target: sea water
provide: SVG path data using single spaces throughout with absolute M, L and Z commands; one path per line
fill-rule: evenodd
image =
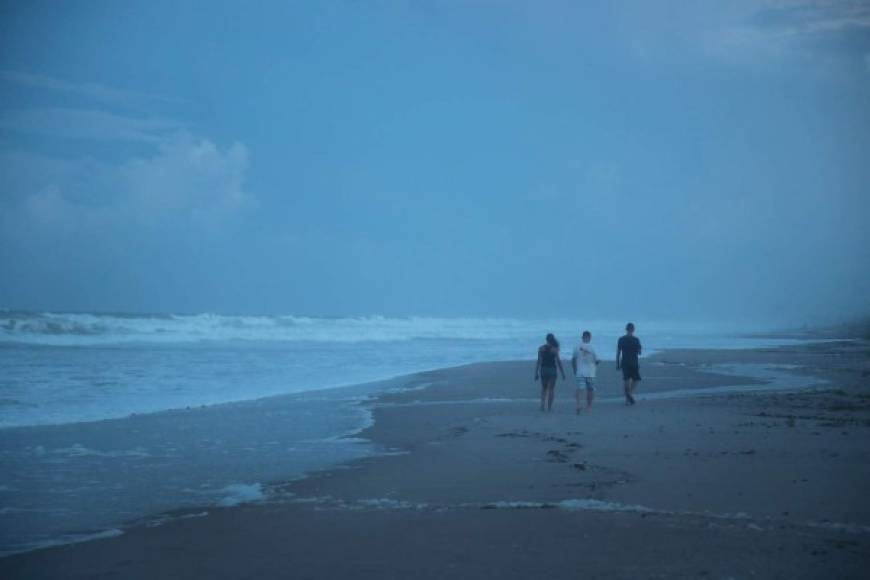
M 117 527 L 181 508 L 231 505 L 264 498 L 262 483 L 292 479 L 306 473 L 377 452 L 368 442 L 350 437 L 372 421 L 363 402 L 382 389 L 418 386 L 400 379 L 385 383 L 374 382 L 419 371 L 483 361 L 530 359 L 548 331 L 562 339 L 567 354 L 582 330 L 592 330 L 601 356 L 611 356 L 623 323 L 589 320 L 529 320 L 484 318 L 236 316 L 0 312 L 0 555 L 38 547 L 106 535 Z M 723 326 L 665 324 L 636 320 L 646 351 L 667 348 L 741 348 L 795 343 L 789 339 L 749 338 Z
M 451 318 L 318 318 L 283 316 L 72 314 L 0 312 L 0 427 L 59 424 L 124 417 L 131 414 L 255 399 L 274 395 L 305 392 L 372 381 L 423 370 L 483 361 L 533 358 L 546 332 L 554 332 L 565 344 L 566 355 L 582 329 L 592 330 L 600 356 L 611 356 L 623 324 L 603 321 Z M 741 348 L 795 342 L 784 339 L 749 338 L 723 326 L 638 323 L 645 350 L 683 347 L 706 348 Z

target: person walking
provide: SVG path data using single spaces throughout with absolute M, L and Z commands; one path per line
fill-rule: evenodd
M 541 411 L 551 411 L 554 400 L 555 386 L 557 378 L 557 368 L 564 381 L 565 376 L 561 361 L 559 354 L 559 343 L 553 334 L 550 333 L 546 335 L 546 342 L 539 347 L 535 373 L 535 380 L 541 379 Z
M 575 348 L 572 359 L 572 366 L 575 376 L 576 390 L 575 394 L 576 398 L 576 413 L 580 415 L 581 407 L 581 391 L 585 389 L 587 405 L 585 409 L 590 410 L 593 402 L 595 390 L 595 382 L 597 365 L 601 362 L 591 344 L 592 334 L 587 330 L 582 333 L 580 345 Z
M 617 346 L 616 364 L 617 370 L 621 369 L 624 383 L 624 393 L 627 405 L 635 405 L 635 400 L 633 394 L 638 382 L 642 379 L 639 373 L 639 359 L 642 349 L 640 340 L 634 335 L 635 329 L 635 325 L 630 322 L 625 326 L 626 334 L 619 338 Z

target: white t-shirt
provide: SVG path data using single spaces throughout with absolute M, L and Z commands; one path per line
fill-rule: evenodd
M 574 356 L 577 360 L 577 376 L 592 378 L 596 377 L 596 362 L 598 359 L 596 352 L 590 343 L 581 343 L 574 351 Z

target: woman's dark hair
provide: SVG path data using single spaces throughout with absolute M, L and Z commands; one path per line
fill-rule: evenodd
M 552 347 L 559 348 L 559 343 L 558 341 L 552 333 L 550 333 L 546 335 L 546 343 Z

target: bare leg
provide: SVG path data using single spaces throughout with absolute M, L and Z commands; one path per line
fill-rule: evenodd
M 547 381 L 547 389 L 546 387 L 547 395 L 547 410 L 552 412 L 553 408 L 553 399 L 556 395 L 556 380 L 557 379 L 553 378 Z
M 546 379 L 542 380 L 541 395 L 541 399 L 540 410 L 545 412 L 545 405 L 547 394 L 547 386 Z
M 594 397 L 594 390 L 592 389 L 588 389 L 586 390 L 587 398 L 587 409 L 591 409 Z M 578 402 L 579 400 L 579 391 L 578 393 Z
M 581 410 L 581 404 L 580 406 L 581 398 L 581 392 L 579 388 L 575 390 L 576 400 L 576 413 L 579 414 Z
M 624 393 L 626 401 L 626 404 L 631 404 L 631 399 L 630 386 L 631 380 L 627 378 L 624 382 Z
M 549 383 L 548 403 L 547 408 L 548 411 L 551 411 L 553 405 L 555 393 L 555 384 L 556 380 L 554 377 Z

